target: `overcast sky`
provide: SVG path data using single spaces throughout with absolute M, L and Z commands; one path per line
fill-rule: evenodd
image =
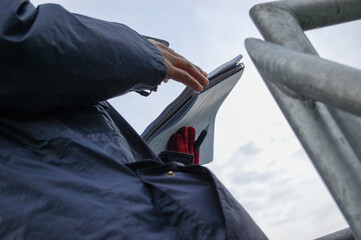
M 242 78 L 222 106 L 218 114 L 216 122 L 215 156 L 214 162 L 208 165 L 224 183 L 247 210 L 270 239 L 312 239 L 348 227 L 327 190 L 265 85 L 250 59 L 244 47 L 244 40 L 248 37 L 262 38 L 249 17 L 248 11 L 253 5 L 264 1 L 238 0 L 172 0 L 65 0 L 47 1 L 33 0 L 35 5 L 47 2 L 59 3 L 71 11 L 106 20 L 124 23 L 140 33 L 165 39 L 170 42 L 172 48 L 208 72 L 239 54 L 243 54 L 246 68 Z M 310 31 L 306 33 L 322 57 L 361 69 L 361 21 L 356 22 Z M 132 93 L 116 98 L 111 101 L 120 112 L 133 126 L 139 133 L 185 88 L 178 83 L 170 82 L 161 86 L 158 91 L 147 98 Z

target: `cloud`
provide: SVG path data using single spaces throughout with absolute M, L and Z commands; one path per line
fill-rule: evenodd
M 309 159 L 302 148 L 295 139 L 290 140 L 288 136 L 282 135 L 276 143 L 271 143 L 272 137 L 260 144 L 256 141 L 249 141 L 238 147 L 228 159 L 222 159 L 222 163 L 217 163 L 216 167 L 212 168 L 232 193 L 271 239 L 288 239 L 292 236 L 299 236 L 292 239 L 315 238 L 345 227 L 346 225 L 329 194 Z M 311 229 L 305 233 L 304 229 Z
M 257 147 L 255 143 L 250 141 L 238 148 L 238 152 L 242 154 L 242 155 L 249 156 L 251 157 L 256 155 L 260 153 L 261 151 L 261 149 Z
M 299 149 L 295 151 L 290 155 L 290 159 L 305 160 L 307 159 L 308 161 L 309 159 L 306 153 L 303 149 L 299 148 L 301 149 Z
M 234 174 L 232 177 L 232 183 L 236 185 L 249 185 L 253 183 L 264 183 L 269 182 L 272 178 L 274 176 L 275 172 L 265 172 L 261 173 L 256 171 L 241 171 L 241 172 L 237 170 L 236 173 L 238 174 Z

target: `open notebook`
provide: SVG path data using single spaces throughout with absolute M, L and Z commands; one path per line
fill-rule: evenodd
M 196 130 L 196 139 L 203 130 L 208 129 L 207 134 L 200 147 L 200 164 L 204 164 L 213 161 L 214 130 L 215 122 L 215 118 L 219 108 L 223 102 L 240 78 L 243 72 L 244 66 L 241 62 L 242 56 L 239 56 L 213 70 L 208 76 L 209 81 L 209 85 L 200 92 L 196 92 L 189 88 L 187 88 L 171 103 L 166 107 L 163 111 L 145 130 L 141 135 L 153 151 L 158 154 L 167 149 L 168 141 L 172 134 L 176 132 L 180 128 L 184 126 L 193 126 Z

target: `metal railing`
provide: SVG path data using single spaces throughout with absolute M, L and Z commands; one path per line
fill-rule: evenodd
M 339 64 L 320 58 L 303 31 L 354 20 L 361 19 L 361 0 L 298 0 L 296 1 L 279 1 L 255 5 L 250 11 L 251 17 L 266 41 L 250 38 L 246 39 L 245 45 L 249 54 L 268 87 L 300 141 L 350 226 L 355 238 L 361 240 L 361 76 L 361 71 L 350 67 Z
M 324 236 L 320 238 L 314 239 L 317 240 L 354 240 L 353 234 L 349 228 L 347 228 L 328 235 Z

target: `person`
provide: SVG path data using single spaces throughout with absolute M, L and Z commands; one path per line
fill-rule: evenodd
M 210 171 L 202 166 L 189 164 L 190 155 L 174 152 L 166 152 L 157 157 L 132 128 L 105 100 L 132 91 L 153 90 L 164 80 L 174 79 L 198 91 L 208 84 L 206 73 L 174 51 L 161 43 L 143 36 L 124 25 L 95 19 L 69 12 L 59 5 L 46 4 L 35 7 L 27 0 L 0 0 L 0 213 L 0 239 L 266 239 L 265 235 L 241 206 Z

